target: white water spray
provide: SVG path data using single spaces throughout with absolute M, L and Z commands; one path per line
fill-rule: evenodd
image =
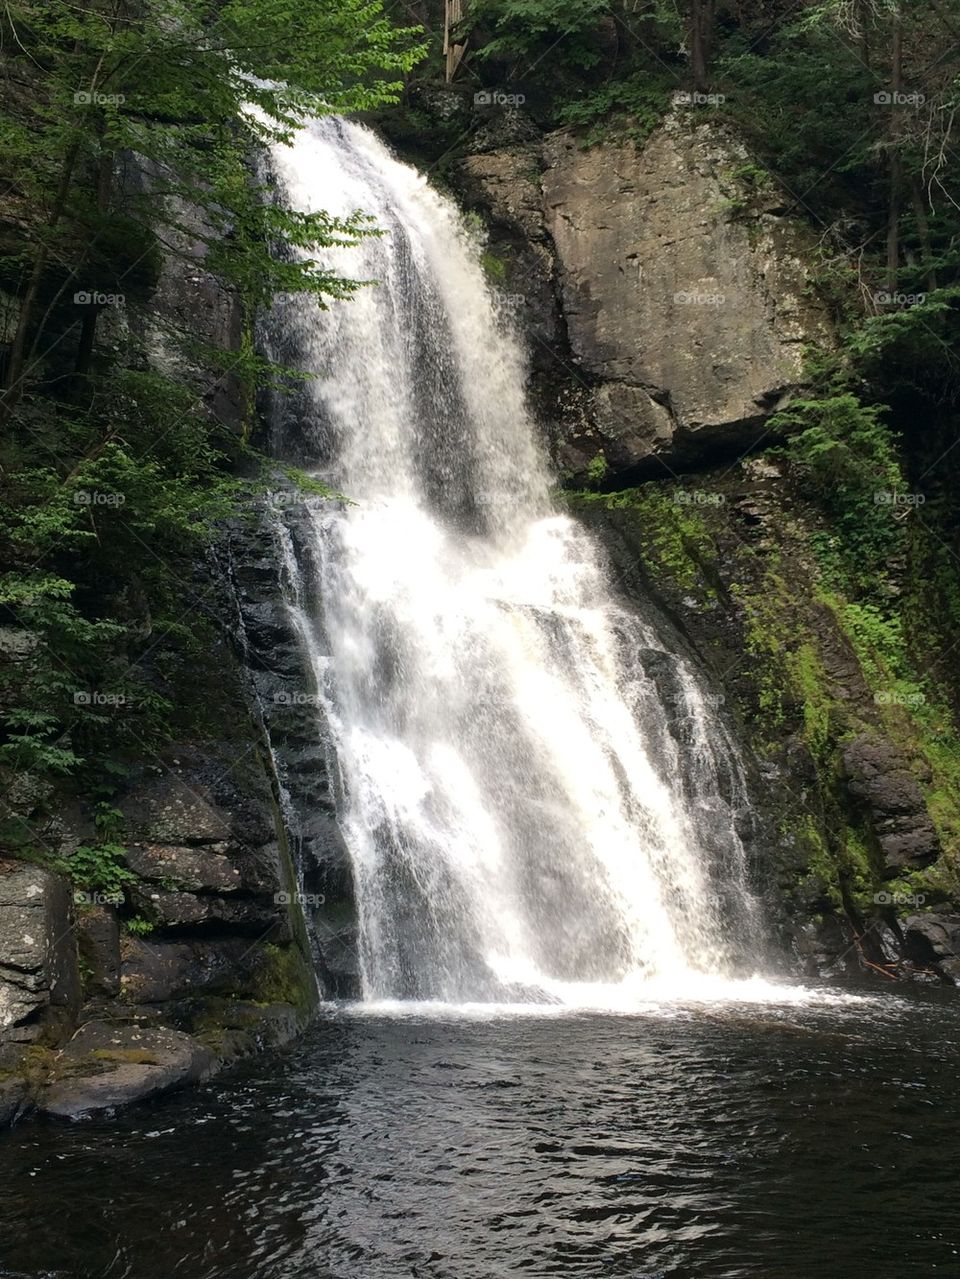
M 353 863 L 359 920 L 363 993 L 366 1000 L 503 1001 L 617 1002 L 611 992 L 677 991 L 723 979 L 752 911 L 733 810 L 744 800 L 742 772 L 722 726 L 682 660 L 668 656 L 652 627 L 614 600 L 589 534 L 551 504 L 549 472 L 526 401 L 524 361 L 455 207 L 360 126 L 326 118 L 271 155 L 274 171 L 292 205 L 344 216 L 361 209 L 385 232 L 355 248 L 326 251 L 323 262 L 346 276 L 377 281 L 324 313 L 299 298 L 279 305 L 271 325 L 275 345 L 295 346 L 314 379 L 298 432 L 316 469 L 354 503 L 310 509 L 312 581 L 296 580 L 289 603 L 334 734 L 345 793 L 340 820 Z M 687 729 L 671 735 L 660 690 L 644 669 L 652 664 L 673 669 L 671 717 Z

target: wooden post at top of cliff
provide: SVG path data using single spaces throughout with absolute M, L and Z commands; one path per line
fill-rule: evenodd
M 452 30 L 463 18 L 463 0 L 445 0 L 444 44 L 443 49 L 446 60 L 446 82 L 452 82 L 465 52 L 466 45 L 454 42 L 451 34 Z

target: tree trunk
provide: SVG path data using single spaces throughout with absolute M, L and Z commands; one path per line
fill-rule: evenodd
M 891 63 L 891 100 L 889 105 L 891 114 L 889 131 L 890 179 L 886 249 L 886 266 L 887 288 L 891 294 L 896 293 L 899 262 L 900 215 L 902 184 L 902 161 L 899 148 L 899 112 L 901 108 L 898 100 L 902 93 L 902 22 L 899 10 L 893 20 Z
M 707 0 L 691 0 L 691 62 L 693 81 L 694 93 L 706 94 L 708 85 L 707 18 Z
M 83 316 L 74 369 L 74 379 L 79 389 L 91 367 L 95 343 L 99 308 L 92 302 Z M 114 156 L 112 152 L 102 151 L 98 163 L 97 186 L 97 210 L 101 216 L 109 211 L 112 191 L 114 168 Z M 99 131 L 102 139 L 104 122 L 100 121 Z
M 933 252 L 929 224 L 923 191 L 917 178 L 913 175 L 910 182 L 911 199 L 921 246 L 921 254 L 923 263 L 926 269 L 926 286 L 931 292 L 938 287 L 936 272 L 932 264 L 933 260 Z
M 0 399 L 0 422 L 6 423 L 14 411 L 22 389 L 27 341 L 44 274 L 50 254 L 49 238 L 56 229 L 65 209 L 75 166 L 79 152 L 79 143 L 73 143 L 64 160 L 53 205 L 45 225 L 45 237 L 39 246 L 21 304 L 20 314 L 10 353 L 3 393 Z
M 452 82 L 465 52 L 465 45 L 454 43 L 451 34 L 452 30 L 463 18 L 463 0 L 445 0 L 445 17 L 443 50 L 445 57 L 445 77 L 447 82 Z

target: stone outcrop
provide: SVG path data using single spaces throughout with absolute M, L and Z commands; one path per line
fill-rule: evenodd
M 939 839 L 927 809 L 921 789 L 902 752 L 886 737 L 865 732 L 845 745 L 843 757 L 849 791 L 863 806 L 882 855 L 885 873 L 892 876 L 906 870 L 925 868 L 937 859 L 941 851 Z
M 189 1035 L 164 1027 L 118 1026 L 105 1022 L 92 1021 L 84 1025 L 59 1054 L 54 1065 L 55 1078 L 42 1090 L 38 1107 L 47 1114 L 74 1119 L 144 1100 L 201 1079 L 213 1069 L 215 1058 L 211 1050 Z
M 610 473 L 663 469 L 653 459 L 682 467 L 745 451 L 768 433 L 770 418 L 802 383 L 804 348 L 831 342 L 830 323 L 811 279 L 812 245 L 784 196 L 755 164 L 743 143 L 725 128 L 675 109 L 642 147 L 611 142 L 587 148 L 566 131 L 496 149 L 495 142 L 464 160 L 459 181 L 467 202 L 482 208 L 492 231 L 492 247 L 506 267 L 502 290 L 520 298 L 535 368 L 568 385 L 551 406 L 560 415 L 557 458 L 567 470 L 580 475 L 601 452 Z
M 119 893 L 74 890 L 65 877 L 27 863 L 0 862 L 0 1125 L 35 1107 L 52 1115 L 74 1117 L 109 1110 L 196 1081 L 240 1056 L 291 1038 L 309 1015 L 317 992 L 296 887 L 255 722 L 242 720 L 250 736 L 246 744 L 183 744 L 171 759 L 144 765 L 119 800 L 128 879 Z M 60 848 L 67 865 L 73 848 L 67 839 Z M 151 929 L 146 937 L 130 931 L 132 924 Z
M 951 984 L 960 986 L 960 915 L 949 913 L 931 911 L 911 915 L 903 920 L 904 948 L 913 961 L 930 967 Z
M 81 998 L 76 949 L 73 937 L 73 893 L 64 878 L 31 864 L 0 863 L 0 1044 L 26 1044 L 54 1038 L 74 1023 Z
M 145 778 L 121 806 L 125 829 L 133 839 L 124 852 L 127 866 L 138 878 L 130 892 L 132 904 L 146 920 L 167 931 L 204 933 L 212 929 L 224 934 L 270 935 L 273 941 L 291 941 L 286 898 L 291 886 L 281 862 L 276 830 L 268 820 L 270 796 L 242 788 L 246 773 L 256 777 L 257 770 L 246 769 L 235 777 L 228 763 L 195 751 L 182 752 L 165 775 Z

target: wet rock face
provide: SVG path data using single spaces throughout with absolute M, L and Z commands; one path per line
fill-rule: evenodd
M 310 615 L 320 617 L 320 601 L 310 595 L 316 577 L 311 526 L 302 503 L 290 502 L 282 517 L 290 535 L 291 563 L 282 568 L 276 512 L 262 511 L 260 521 L 237 526 L 231 539 L 229 569 L 245 644 L 245 658 L 256 692 L 278 774 L 284 818 L 290 834 L 292 853 L 302 875 L 303 904 L 321 984 L 329 997 L 357 997 L 360 987 L 354 885 L 349 854 L 337 820 L 339 778 L 331 733 L 316 680 L 300 648 L 291 614 L 285 603 L 282 572 L 299 571 Z
M 0 863 L 0 1049 L 6 1044 L 26 1044 L 53 1037 L 74 1024 L 80 1001 L 80 988 L 73 925 L 72 892 L 63 878 L 36 866 L 19 863 Z

